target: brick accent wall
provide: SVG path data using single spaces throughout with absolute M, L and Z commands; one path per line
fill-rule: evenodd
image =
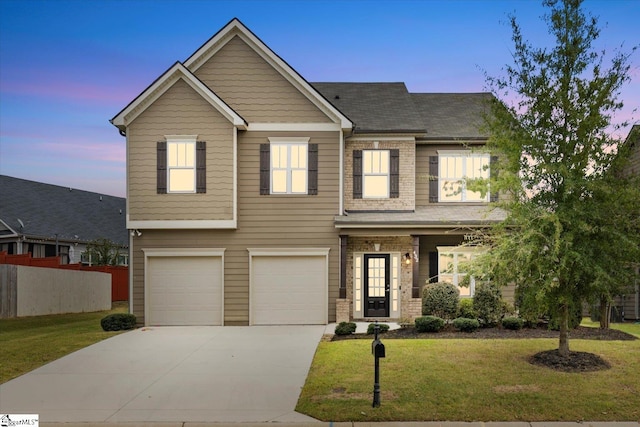
M 351 300 L 347 299 L 336 299 L 336 323 L 346 322 L 350 321 L 352 317 L 351 312 L 352 308 L 352 304 Z
M 347 249 L 347 264 L 346 271 L 347 283 L 346 294 L 349 307 L 349 318 L 353 320 L 353 310 L 354 293 L 353 278 L 353 254 L 358 252 L 365 253 L 376 253 L 374 245 L 379 242 L 380 248 L 379 253 L 383 254 L 390 253 L 399 253 L 403 255 L 406 253 L 412 253 L 412 236 L 390 236 L 388 237 L 349 237 Z M 411 297 L 413 271 L 412 264 L 406 265 L 403 260 L 401 264 L 400 287 L 400 318 L 408 318 L 413 319 L 421 315 L 421 299 L 415 299 Z
M 345 141 L 345 185 L 344 189 L 345 193 L 345 210 L 396 210 L 411 211 L 415 210 L 415 142 L 411 141 L 379 141 L 378 145 L 378 149 L 399 149 L 399 169 L 400 173 L 399 178 L 399 198 L 379 199 L 353 199 L 353 150 L 362 150 L 375 149 L 374 138 L 370 141 Z

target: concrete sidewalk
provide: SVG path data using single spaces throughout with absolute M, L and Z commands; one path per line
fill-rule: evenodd
M 178 426 L 185 422 L 304 422 L 315 420 L 294 410 L 318 344 L 326 327 L 321 326 L 179 327 L 142 328 L 116 336 L 66 356 L 0 386 L 0 414 L 39 414 L 40 423 L 56 422 L 97 423 L 177 422 Z

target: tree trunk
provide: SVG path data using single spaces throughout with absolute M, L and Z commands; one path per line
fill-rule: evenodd
M 608 302 L 606 297 L 601 296 L 600 301 L 600 329 L 609 329 L 610 317 L 610 305 Z
M 565 357 L 569 356 L 569 330 L 568 326 L 569 312 L 569 307 L 568 303 L 563 303 L 560 307 L 560 323 L 559 346 L 558 350 L 560 356 Z

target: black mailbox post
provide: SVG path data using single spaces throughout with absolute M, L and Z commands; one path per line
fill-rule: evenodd
M 384 344 L 378 339 L 378 335 L 380 328 L 376 321 L 374 328 L 374 340 L 372 343 L 372 353 L 374 356 L 374 384 L 373 403 L 372 407 L 380 407 L 380 395 L 379 372 L 379 359 L 386 357 Z

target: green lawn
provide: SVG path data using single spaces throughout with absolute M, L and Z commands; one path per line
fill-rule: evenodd
M 100 312 L 39 316 L 10 319 L 0 319 L 0 383 L 3 383 L 77 350 L 115 335 L 121 332 L 104 332 L 100 325 L 100 320 L 108 314 L 116 312 L 127 312 L 127 306 L 119 303 L 113 310 Z
M 468 421 L 561 421 L 596 420 L 637 421 L 640 417 L 640 341 L 610 341 L 574 340 L 570 342 L 572 350 L 597 353 L 613 366 L 607 371 L 585 373 L 564 373 L 528 364 L 528 357 L 540 351 L 557 348 L 557 339 L 531 339 L 455 340 L 443 339 L 383 340 L 386 347 L 386 358 L 381 360 L 381 407 L 372 409 L 373 385 L 373 359 L 370 340 L 354 340 L 320 343 L 296 410 L 324 421 L 415 421 L 447 420 Z M 640 326 L 633 325 L 635 332 L 640 334 Z
M 640 338 L 640 323 L 633 323 L 627 322 L 625 323 L 610 323 L 610 328 L 620 330 L 629 334 L 634 335 Z M 589 327 L 599 327 L 599 322 L 594 322 L 587 318 L 583 318 L 581 325 Z

